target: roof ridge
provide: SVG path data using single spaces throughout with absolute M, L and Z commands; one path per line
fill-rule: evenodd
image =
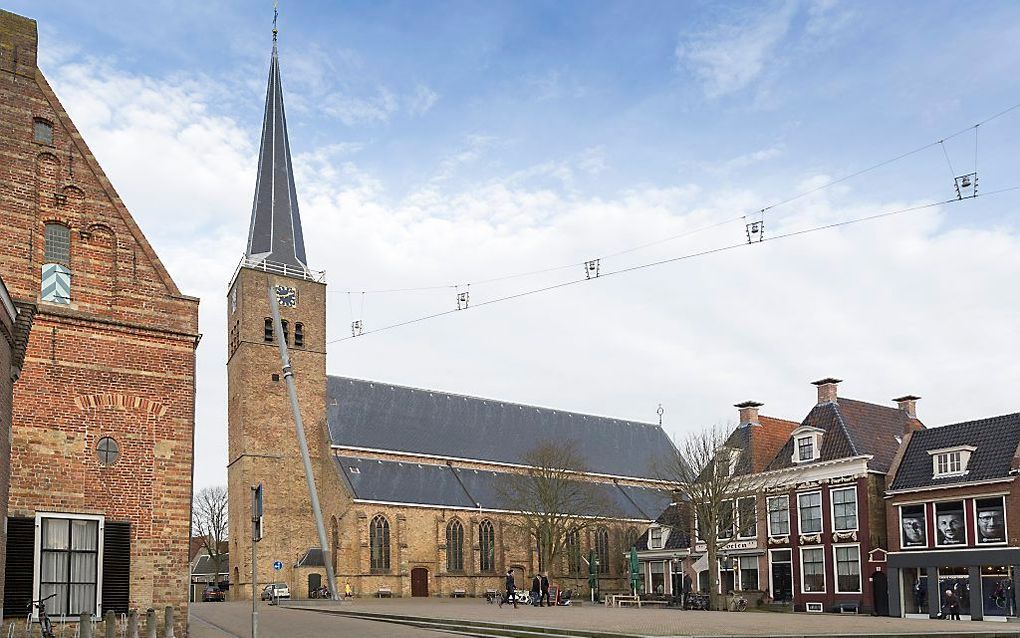
M 860 454 L 859 450 L 847 424 L 843 417 L 839 408 L 838 399 L 837 396 L 837 401 L 833 402 L 834 410 L 838 421 L 850 445 L 852 452 L 855 456 Z
M 946 428 L 951 428 L 959 426 L 964 426 L 971 425 L 982 422 L 1000 419 L 1006 419 L 1012 417 L 1020 418 L 1020 411 L 1008 413 L 988 417 L 985 417 L 964 421 L 929 427 L 925 427 L 924 429 L 918 431 L 931 432 L 941 431 Z
M 626 424 L 656 427 L 662 429 L 661 425 L 654 423 L 575 411 L 499 399 L 433 389 L 359 378 L 327 374 L 327 380 L 334 379 L 341 381 L 351 381 L 415 391 L 425 392 L 469 399 L 485 402 L 489 402 L 535 409 L 549 412 L 579 416 L 618 422 Z

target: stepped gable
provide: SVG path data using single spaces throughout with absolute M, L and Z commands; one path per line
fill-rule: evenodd
M 912 434 L 900 464 L 890 486 L 890 491 L 973 483 L 1009 477 L 1016 470 L 1014 461 L 1020 451 L 1020 412 L 917 431 Z M 972 446 L 976 448 L 972 453 L 966 467 L 967 473 L 962 476 L 933 477 L 933 466 L 929 451 L 956 446 Z
M 589 415 L 341 377 L 330 376 L 327 381 L 329 433 L 333 444 L 341 447 L 380 450 L 515 464 L 538 443 L 548 441 L 576 442 L 590 472 L 616 476 L 656 479 L 656 464 L 667 463 L 675 448 L 660 426 Z
M 872 455 L 868 469 L 884 472 L 889 470 L 904 432 L 910 429 L 911 418 L 904 410 L 840 397 L 835 400 L 814 406 L 801 425 L 814 427 L 824 431 L 819 459 L 811 462 L 804 462 L 796 465 L 801 467 L 816 463 L 855 456 Z M 795 465 L 792 461 L 794 441 L 790 437 L 765 469 L 773 470 L 791 467 Z
M 337 455 L 333 459 L 356 500 L 384 503 L 491 510 L 506 510 L 497 487 L 508 479 L 508 473 L 453 467 L 428 463 L 401 462 Z M 583 514 L 599 514 L 628 519 L 649 521 L 668 504 L 668 499 L 663 492 L 652 488 L 623 487 L 610 483 L 598 483 L 612 512 L 579 512 Z

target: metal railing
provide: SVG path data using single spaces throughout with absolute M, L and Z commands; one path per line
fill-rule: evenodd
M 264 259 L 255 259 L 245 255 L 241 259 L 231 279 L 232 282 L 242 268 L 246 268 L 263 271 L 268 273 L 304 279 L 310 281 L 321 283 L 325 283 L 325 271 L 318 271 L 298 266 L 291 265 Z

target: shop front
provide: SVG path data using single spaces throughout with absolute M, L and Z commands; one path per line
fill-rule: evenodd
M 1020 600 L 1014 583 L 1016 575 L 1020 573 L 1020 548 L 1002 548 L 908 552 L 897 552 L 888 554 L 890 611 L 892 616 L 938 618 L 948 610 L 947 599 L 954 598 L 958 601 L 961 619 L 982 620 L 1004 619 L 1017 616 Z

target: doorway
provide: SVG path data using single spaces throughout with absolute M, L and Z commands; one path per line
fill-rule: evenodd
M 881 616 L 889 616 L 888 586 L 886 573 L 881 571 L 877 571 L 872 574 L 873 605 L 876 615 Z
M 428 588 L 428 572 L 427 568 L 418 567 L 411 569 L 411 597 L 426 597 L 429 595 Z
M 307 575 L 308 594 L 308 598 L 313 598 L 313 592 L 317 592 L 322 586 L 321 579 L 321 575 L 317 573 L 312 573 Z
M 792 600 L 793 588 L 791 550 L 771 550 L 770 554 L 771 570 L 771 594 L 774 601 L 779 602 L 788 602 Z

